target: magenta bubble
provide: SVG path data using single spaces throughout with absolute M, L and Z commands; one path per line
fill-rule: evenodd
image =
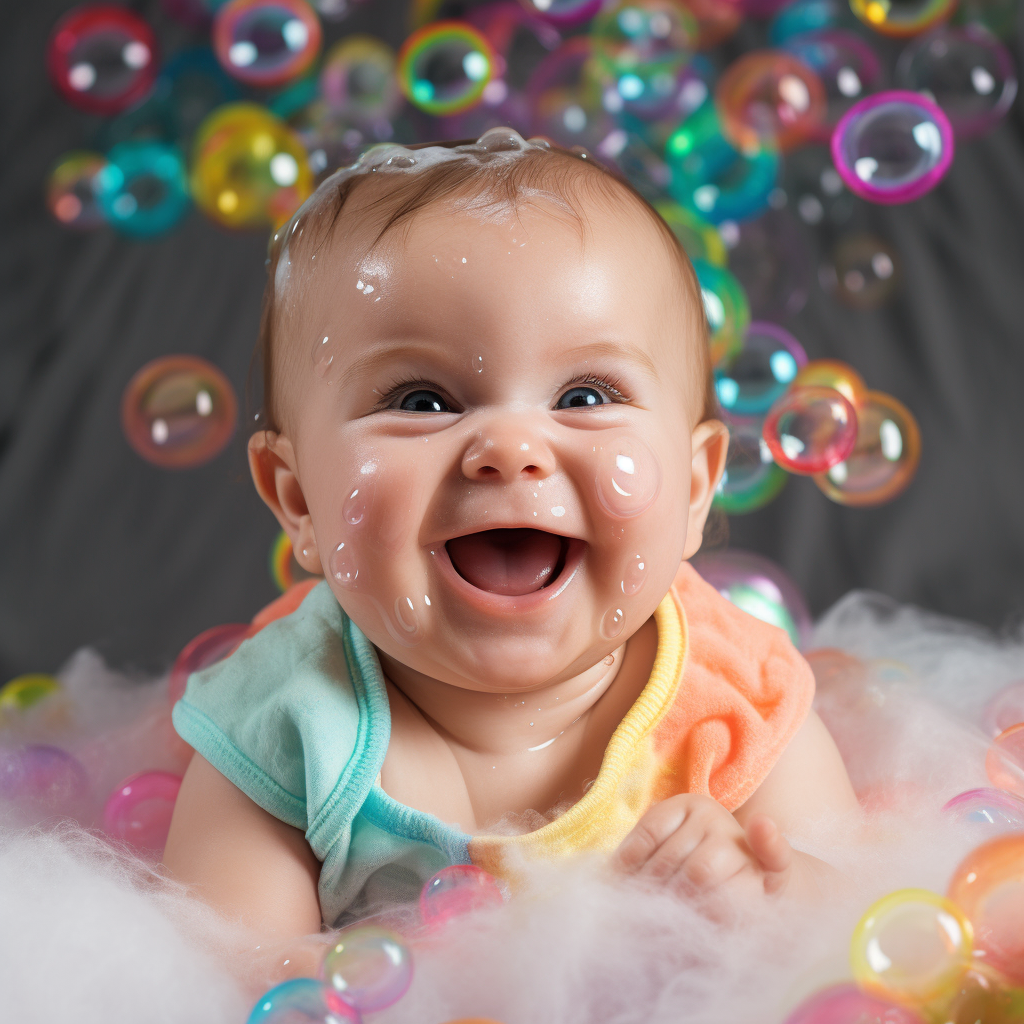
M 773 404 L 765 421 L 762 433 L 776 463 L 789 472 L 806 475 L 823 472 L 846 459 L 855 447 L 858 431 L 856 411 L 851 402 L 837 390 L 827 387 L 807 386 L 794 388 Z
M 504 899 L 496 879 L 486 871 L 473 865 L 452 865 L 441 870 L 425 883 L 421 893 L 419 902 L 422 921 L 429 926 L 440 926 L 452 919 L 472 912 L 502 905 Z
M 986 836 L 1019 831 L 1024 831 L 1024 799 L 1005 790 L 985 787 L 964 792 L 950 799 L 943 807 L 943 811 L 960 822 L 985 831 Z
M 159 855 L 165 847 L 175 803 L 182 781 L 180 776 L 164 771 L 148 771 L 131 776 L 118 785 L 109 796 L 103 811 L 103 826 L 108 835 L 128 843 L 138 850 Z
M 30 744 L 17 749 L 0 752 L 0 796 L 22 806 L 59 813 L 69 812 L 76 803 L 87 795 L 89 787 L 87 771 L 78 760 L 69 753 L 55 746 L 40 744 Z
M 1007 729 L 1024 721 L 1024 680 L 1013 682 L 996 693 L 988 703 L 982 713 L 982 726 L 993 738 Z
M 230 623 L 213 627 L 201 633 L 188 643 L 177 656 L 171 670 L 168 688 L 169 697 L 172 705 L 183 696 L 189 676 L 221 660 L 233 651 L 241 642 L 250 628 L 249 624 L 237 623 Z
M 952 162 L 954 150 L 953 130 L 947 117 L 937 105 L 918 93 L 895 90 L 872 95 L 857 103 L 841 118 L 832 135 L 831 150 L 835 168 L 851 191 L 869 201 L 881 204 L 905 203 L 917 198 L 934 188 L 947 172 Z
M 853 984 L 840 984 L 826 989 L 812 996 L 803 1003 L 786 1019 L 785 1024 L 924 1024 L 923 1018 L 908 1008 L 902 1007 L 865 992 Z

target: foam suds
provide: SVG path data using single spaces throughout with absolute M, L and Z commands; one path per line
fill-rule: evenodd
M 983 765 L 989 738 L 979 726 L 985 706 L 1001 688 L 1024 676 L 1024 644 L 864 594 L 851 594 L 818 623 L 814 644 L 845 649 L 865 664 L 834 659 L 819 690 L 818 707 L 844 753 L 858 793 L 871 809 L 867 839 L 856 840 L 844 821 L 823 821 L 798 844 L 843 869 L 850 887 L 819 907 L 778 904 L 732 923 L 711 921 L 682 899 L 610 876 L 602 857 L 532 866 L 512 903 L 454 923 L 415 953 L 417 972 L 403 1001 L 371 1018 L 389 1024 L 421 1024 L 477 1015 L 512 1024 L 543 1020 L 569 1024 L 747 1024 L 780 1024 L 800 999 L 830 981 L 848 977 L 847 948 L 855 922 L 874 899 L 901 887 L 916 886 L 944 891 L 955 864 L 986 836 L 981 826 L 958 823 L 940 810 L 949 796 L 988 783 Z M 135 1024 L 140 1020 L 197 1024 L 244 1021 L 253 997 L 230 978 L 223 956 L 239 936 L 141 862 L 66 824 L 29 827 L 7 806 L 0 818 L 0 986 L 5 1014 L 20 1023 Z M 81 810 L 84 823 L 95 829 L 102 797 L 121 777 L 139 769 L 181 765 L 166 735 L 165 681 L 144 684 L 108 672 L 94 654 L 82 652 L 64 669 L 65 715 L 37 709 L 20 727 L 0 730 L 0 746 L 29 741 L 61 744 L 83 761 L 93 781 L 93 800 Z M 541 815 L 504 823 L 512 833 L 547 820 Z

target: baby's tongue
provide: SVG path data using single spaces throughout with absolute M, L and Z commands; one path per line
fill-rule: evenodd
M 534 592 L 552 579 L 561 553 L 561 537 L 535 529 L 496 529 L 454 538 L 446 543 L 446 547 L 454 567 L 469 582 L 480 589 L 503 596 L 519 596 Z

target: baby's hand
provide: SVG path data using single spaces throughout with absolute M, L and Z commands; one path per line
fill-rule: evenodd
M 693 794 L 681 794 L 657 803 L 648 810 L 618 848 L 614 856 L 615 865 L 627 873 L 662 881 L 680 894 L 691 896 L 719 894 L 749 899 L 781 892 L 788 884 L 793 872 L 794 852 L 772 819 L 763 814 L 752 817 L 744 829 L 728 811 L 712 798 Z

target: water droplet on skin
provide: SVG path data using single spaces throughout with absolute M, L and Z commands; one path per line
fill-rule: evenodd
M 621 608 L 612 608 L 607 611 L 602 620 L 600 630 L 603 637 L 611 639 L 619 635 L 623 629 L 625 617 Z
M 323 378 L 327 377 L 333 362 L 334 354 L 332 347 L 329 344 L 329 337 L 324 335 L 323 339 L 315 342 L 312 350 L 311 355 L 316 374 Z
M 617 518 L 631 518 L 649 509 L 656 499 L 660 490 L 661 472 L 656 456 L 646 443 L 634 436 L 623 436 L 603 445 L 598 453 L 598 463 L 595 483 L 599 501 L 608 513 Z
M 643 587 L 647 574 L 646 560 L 637 555 L 628 562 L 620 585 L 622 593 L 626 596 L 633 596 Z
M 421 626 L 413 601 L 407 597 L 400 597 L 395 600 L 393 607 L 393 615 L 388 612 L 378 599 L 371 597 L 371 601 L 377 610 L 389 635 L 400 645 L 406 647 L 416 646 L 423 638 Z
M 614 654 L 609 654 L 604 658 L 603 663 L 608 666 L 614 665 L 615 659 Z
M 475 356 L 471 357 L 470 363 L 472 370 L 478 373 L 483 373 L 483 358 L 480 354 Z
M 565 513 L 564 507 L 559 505 L 551 508 L 551 514 L 555 517 L 562 517 Z
M 343 508 L 343 516 L 346 522 L 351 525 L 358 525 L 365 517 L 367 502 L 366 487 L 357 487 L 352 491 L 347 499 Z
M 359 571 L 355 563 L 350 545 L 342 542 L 336 546 L 329 560 L 329 570 L 332 578 L 341 586 L 351 589 L 355 587 L 359 575 Z

